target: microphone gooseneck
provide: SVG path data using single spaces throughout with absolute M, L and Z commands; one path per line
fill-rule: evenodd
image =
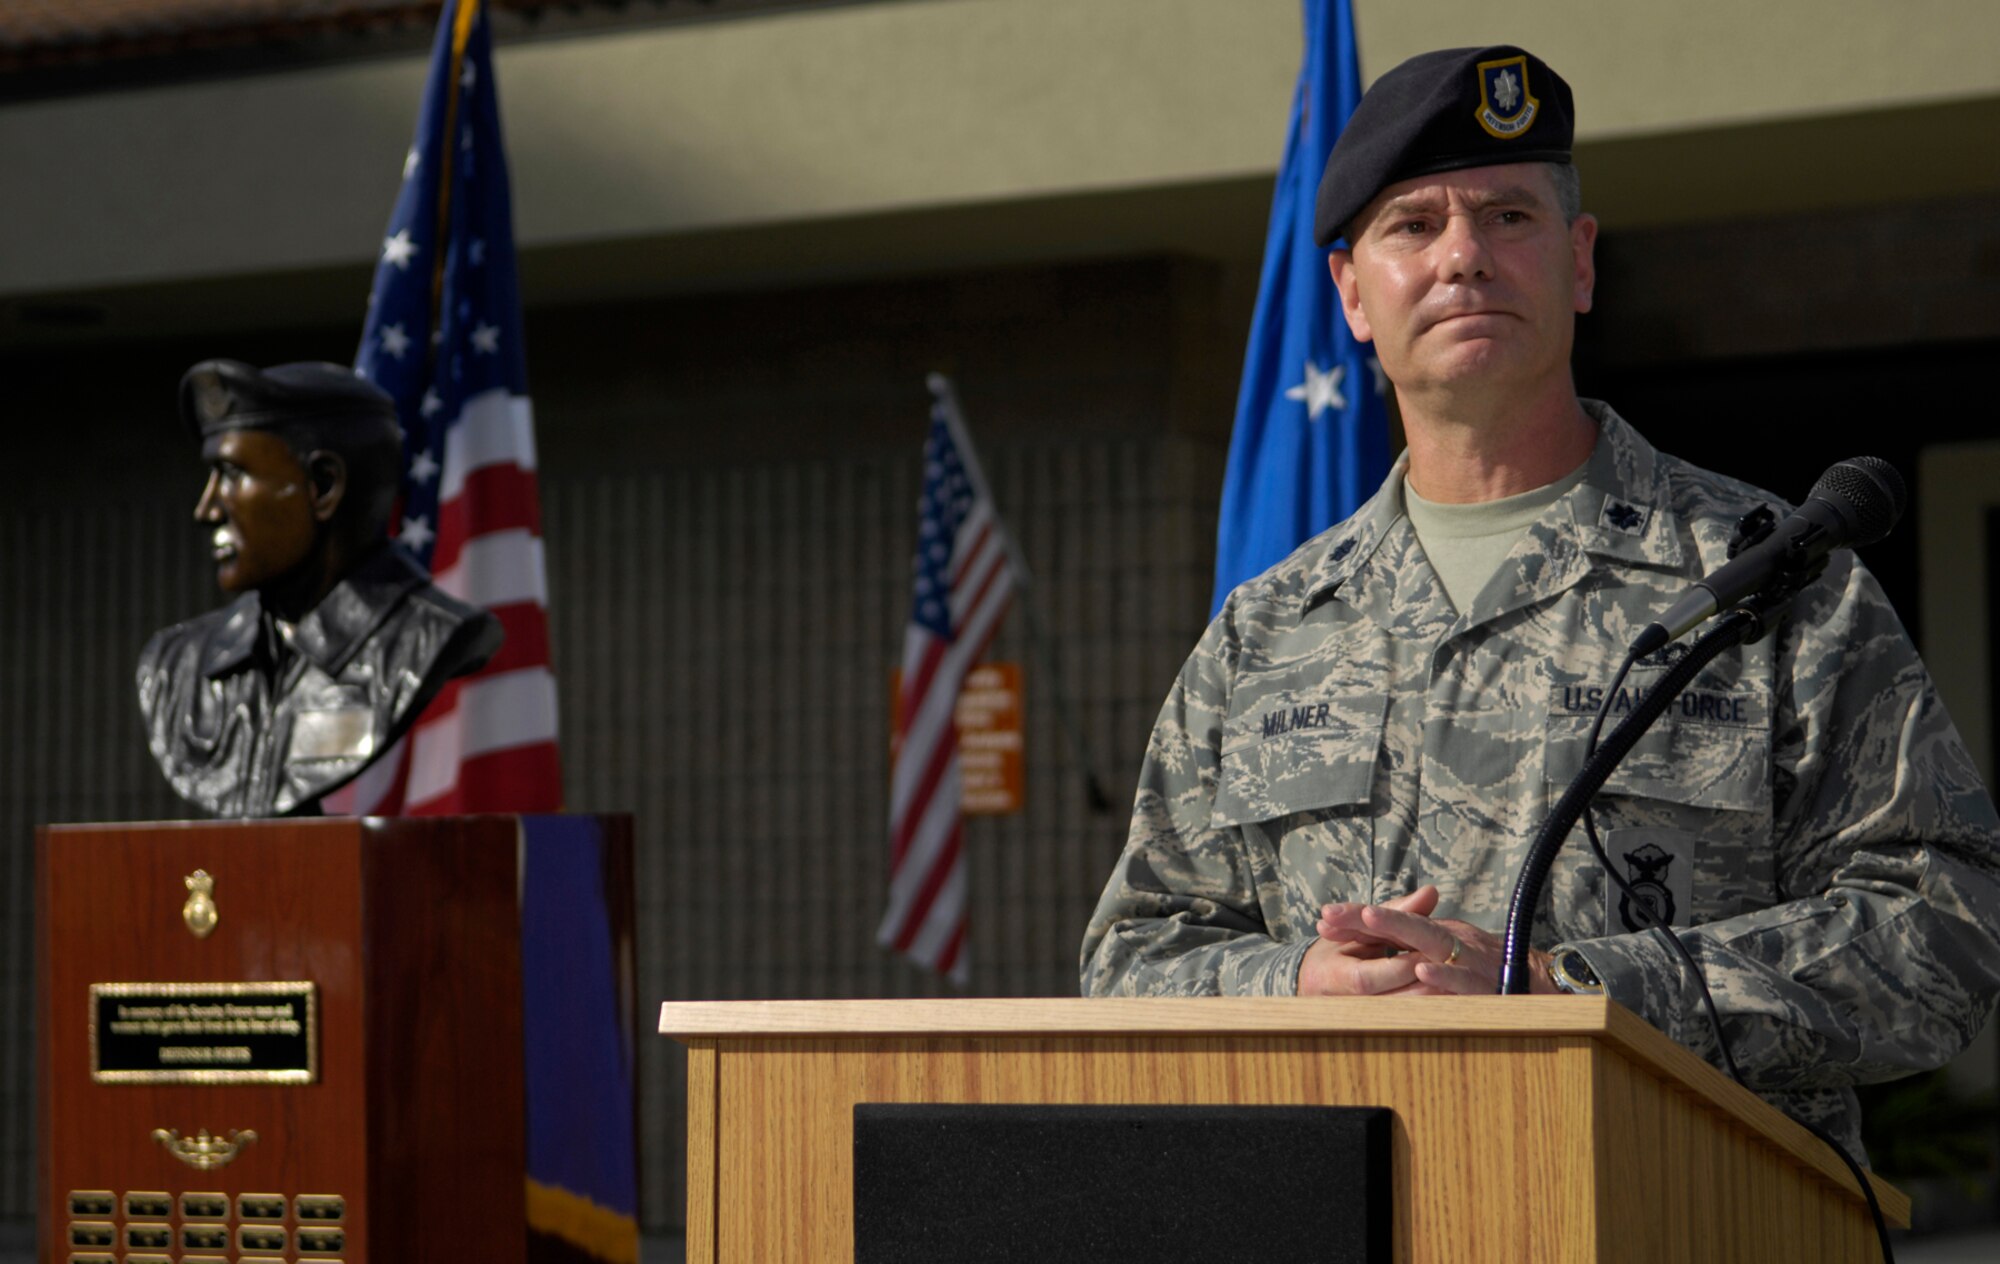
M 1801 586 L 1816 575 L 1833 549 L 1866 546 L 1885 537 L 1903 514 L 1908 499 L 1903 479 L 1891 464 L 1874 457 L 1857 457 L 1835 463 L 1815 484 L 1804 502 L 1781 522 L 1694 585 L 1638 636 L 1631 647 L 1634 654 L 1646 655 L 1675 640 L 1714 615 L 1736 607 L 1773 586 Z

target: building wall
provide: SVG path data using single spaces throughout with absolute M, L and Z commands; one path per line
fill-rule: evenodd
M 886 893 L 889 673 L 901 653 L 931 368 L 953 373 L 997 499 L 1032 571 L 1034 603 L 1113 809 L 1088 809 L 1083 761 L 1058 730 L 1055 676 L 1036 659 L 1017 607 L 992 652 L 1026 668 L 1027 809 L 970 823 L 972 992 L 1008 995 L 1074 994 L 1081 928 L 1119 846 L 1144 740 L 1175 671 L 1205 621 L 1214 515 L 1243 323 L 1243 294 L 1208 265 L 1153 260 L 972 274 L 936 280 L 543 311 L 530 318 L 568 806 L 635 814 L 641 1013 L 667 999 L 934 995 L 943 983 L 873 944 Z M 188 363 L 219 352 L 261 361 L 346 354 L 350 329 L 143 344 L 106 353 L 0 357 L 19 415 L 44 418 L 0 475 L 0 672 L 0 858 L 0 1219 L 31 1215 L 34 1129 L 28 838 L 37 823 L 182 816 L 147 757 L 131 698 L 131 664 L 150 630 L 215 605 L 191 512 L 202 473 L 173 413 L 173 384 Z M 640 1032 L 645 1219 L 655 1226 L 681 1219 L 683 1062 L 647 1020 Z
M 1296 0 L 902 0 L 514 42 L 501 48 L 499 74 L 530 283 L 543 300 L 599 299 L 809 276 L 904 273 L 1023 259 L 1181 251 L 1231 259 L 1255 255 L 1300 51 Z M 1505 8 L 1459 0 L 1417 5 L 1361 0 L 1356 18 L 1366 76 L 1436 44 L 1515 39 L 1542 51 L 1577 87 L 1582 150 L 1602 152 L 1599 209 L 1614 224 L 1668 223 L 2000 190 L 2000 9 L 1985 0 L 1784 0 L 1616 6 L 1580 0 Z M 10 195 L 0 199 L 0 239 L 33 247 L 0 252 L 0 297 L 92 294 L 134 333 L 244 320 L 254 309 L 211 287 L 197 304 L 146 304 L 147 288 L 364 266 L 375 253 L 417 107 L 425 59 L 402 53 L 307 69 L 17 103 L 0 108 Z M 304 324 L 344 318 L 355 297 L 293 287 L 285 318 Z M 1134 207 L 1132 193 L 1190 194 Z

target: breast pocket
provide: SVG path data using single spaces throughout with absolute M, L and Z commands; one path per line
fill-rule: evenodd
M 1387 708 L 1387 693 L 1329 696 L 1303 691 L 1287 691 L 1263 698 L 1228 719 L 1225 727 L 1219 783 L 1211 824 L 1221 826 L 1273 821 L 1303 813 L 1367 806 L 1371 800 L 1377 759 Z
M 1771 803 L 1769 698 L 1756 689 L 1721 690 L 1690 688 L 1682 693 L 1618 766 L 1600 793 L 1636 797 L 1698 809 L 1769 814 Z M 1597 703 L 1585 690 L 1560 685 L 1552 689 L 1546 751 L 1546 776 L 1557 794 L 1573 780 L 1585 763 Z M 1621 709 L 1606 719 L 1607 735 L 1624 716 Z
M 1684 692 L 1624 759 L 1599 792 L 1593 807 L 1603 843 L 1622 876 L 1669 924 L 1685 926 L 1732 916 L 1770 903 L 1774 877 L 1770 839 L 1772 801 L 1770 696 L 1762 690 L 1740 687 L 1730 690 L 1692 688 Z M 1558 858 L 1553 882 L 1569 915 L 1582 917 L 1581 933 L 1616 933 L 1638 929 L 1645 920 L 1630 907 L 1633 897 L 1607 883 L 1577 828 Z M 1551 808 L 1584 765 L 1595 706 L 1560 686 L 1551 700 L 1545 764 Z M 1607 719 L 1607 734 L 1620 717 Z

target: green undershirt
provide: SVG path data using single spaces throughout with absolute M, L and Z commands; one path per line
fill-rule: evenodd
M 1588 464 L 1587 460 L 1563 478 L 1536 489 L 1492 501 L 1462 504 L 1432 502 L 1418 495 L 1405 479 L 1403 485 L 1404 511 L 1454 607 L 1463 614 L 1495 574 L 1526 530 L 1544 511 L 1581 482 Z

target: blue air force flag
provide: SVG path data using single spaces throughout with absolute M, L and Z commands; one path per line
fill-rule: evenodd
M 1356 342 L 1340 313 L 1324 252 L 1312 241 L 1317 186 L 1330 150 L 1361 97 L 1353 18 L 1348 0 L 1304 0 L 1305 50 L 1270 219 L 1259 293 L 1244 368 L 1222 499 L 1212 609 L 1219 609 L 1231 589 L 1283 559 L 1302 542 L 1347 517 L 1378 488 L 1389 466 L 1384 379 L 1367 346 Z

